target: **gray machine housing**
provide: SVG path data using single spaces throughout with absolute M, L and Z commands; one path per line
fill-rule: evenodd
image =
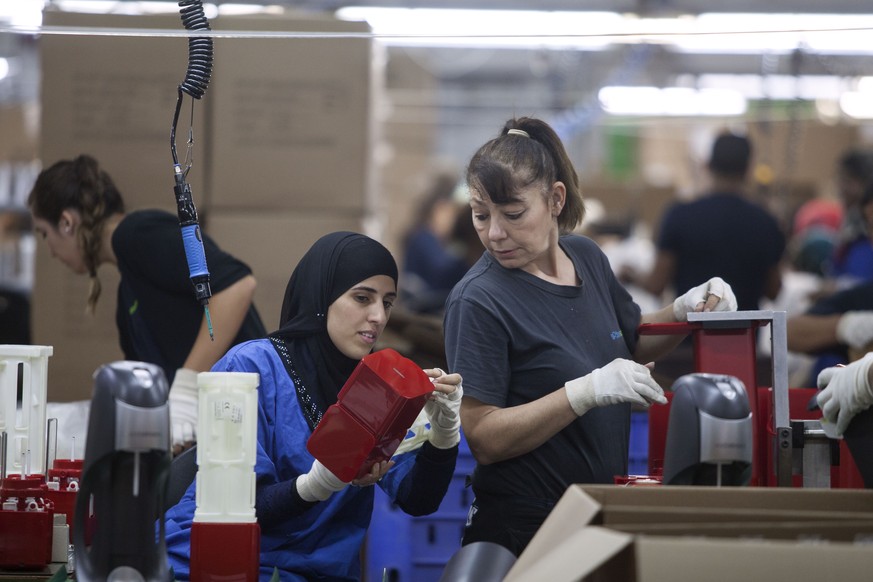
M 682 375 L 673 385 L 673 395 L 669 417 L 664 457 L 663 483 L 677 485 L 747 485 L 751 479 L 753 452 L 753 432 L 752 417 L 747 393 L 742 381 L 733 376 L 703 373 Z
M 163 519 L 171 455 L 170 451 L 169 386 L 161 367 L 146 362 L 120 361 L 101 366 L 94 374 L 94 389 L 91 402 L 85 456 L 73 525 L 77 581 L 82 582 L 172 582 L 173 577 L 168 563 Z

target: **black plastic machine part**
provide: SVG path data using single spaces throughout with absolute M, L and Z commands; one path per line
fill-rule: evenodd
M 73 529 L 77 580 L 81 582 L 101 582 L 116 580 L 142 580 L 148 582 L 171 582 L 172 576 L 167 559 L 163 521 L 170 465 L 168 387 L 165 375 L 160 367 L 142 362 L 121 361 L 102 366 L 95 373 L 82 475 L 77 496 Z M 156 521 L 160 526 L 156 535 Z
M 865 488 L 873 490 L 873 406 L 853 417 L 844 433 L 844 438 L 863 480 Z

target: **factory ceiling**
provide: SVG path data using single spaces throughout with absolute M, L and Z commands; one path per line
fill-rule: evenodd
M 389 51 L 399 52 L 428 69 L 441 84 L 441 105 L 459 107 L 471 102 L 500 103 L 511 89 L 513 107 L 523 107 L 527 100 L 557 110 L 572 108 L 606 85 L 655 87 L 718 88 L 720 84 L 741 85 L 746 97 L 764 99 L 814 99 L 855 89 L 859 79 L 873 74 L 873 45 L 869 41 L 873 20 L 873 7 L 861 0 L 733 0 L 727 3 L 704 0 L 436 0 L 232 0 L 234 5 L 277 6 L 285 10 L 332 14 L 342 9 L 351 17 L 368 18 L 376 36 L 387 43 Z M 0 57 L 6 57 L 17 74 L 0 80 L 0 102 L 32 99 L 36 86 L 38 34 L 24 34 L 4 19 L 0 8 Z M 420 42 L 418 29 L 394 28 L 383 34 L 366 13 L 352 11 L 367 6 L 398 9 L 458 9 L 487 11 L 483 21 L 474 21 L 470 12 L 456 14 L 427 42 Z M 561 24 L 536 26 L 532 17 L 528 28 L 515 29 L 510 11 L 560 12 Z M 104 3 L 112 10 L 148 3 L 122 0 Z M 739 15 L 727 24 L 714 24 L 708 14 Z M 681 24 L 681 34 L 661 27 L 666 21 Z M 835 20 L 836 15 L 857 15 L 847 22 Z M 586 13 L 577 26 L 571 18 L 578 12 Z M 795 20 L 797 14 L 818 15 L 806 20 Z M 171 10 L 178 2 L 162 0 Z M 215 2 L 219 9 L 232 2 Z M 837 38 L 839 47 L 827 44 Z M 434 41 L 449 36 L 451 42 Z

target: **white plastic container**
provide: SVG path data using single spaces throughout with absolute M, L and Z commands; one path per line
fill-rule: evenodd
M 255 499 L 255 471 L 257 436 L 257 411 L 259 375 L 255 373 L 217 372 L 198 373 L 199 399 L 199 412 L 197 432 L 197 462 L 195 522 L 246 523 L 256 521 L 254 505 Z
M 53 346 L 0 344 L 0 432 L 7 433 L 7 447 L 6 452 L 7 474 L 46 474 L 46 410 L 48 359 L 53 353 Z M 17 398 L 19 379 L 21 377 L 22 391 L 21 405 L 19 409 Z

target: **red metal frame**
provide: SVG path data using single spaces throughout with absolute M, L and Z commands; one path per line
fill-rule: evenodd
M 777 445 L 773 406 L 773 387 L 758 386 L 757 374 L 756 337 L 759 328 L 769 323 L 765 320 L 749 319 L 748 325 L 726 328 L 708 327 L 700 322 L 652 324 L 640 325 L 640 335 L 661 335 L 692 334 L 694 360 L 692 372 L 701 372 L 731 375 L 740 379 L 746 387 L 753 418 L 753 461 L 751 485 L 774 486 L 778 485 L 774 468 L 776 464 L 775 449 Z M 651 476 L 662 475 L 665 443 L 672 393 L 667 392 L 668 405 L 653 405 L 649 411 L 649 448 L 648 469 Z M 849 488 L 863 488 L 863 482 L 845 442 L 840 442 L 840 464 L 832 470 L 832 487 Z M 789 388 L 788 393 L 789 417 L 794 420 L 817 419 L 821 417 L 820 411 L 808 411 L 806 406 L 816 390 L 812 388 Z M 792 477 L 792 485 L 801 486 L 797 477 Z

